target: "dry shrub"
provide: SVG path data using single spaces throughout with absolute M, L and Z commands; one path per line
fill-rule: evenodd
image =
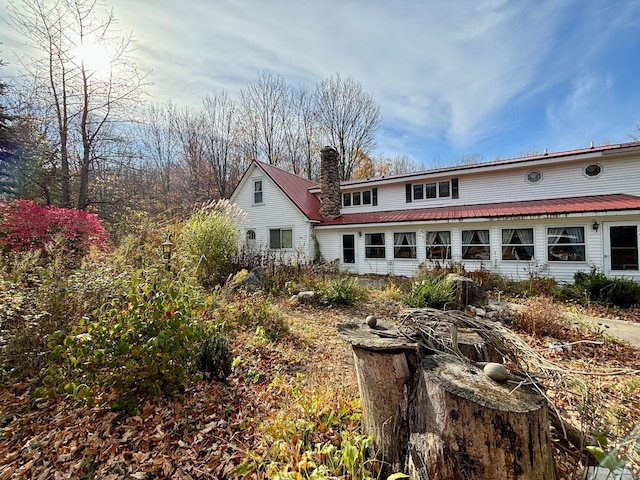
M 527 333 L 532 335 L 541 336 L 549 336 L 560 340 L 565 339 L 569 340 L 572 334 L 570 320 L 562 313 L 562 309 L 549 298 L 543 296 L 541 297 L 532 297 L 523 302 L 524 308 L 516 313 L 513 318 L 513 323 Z

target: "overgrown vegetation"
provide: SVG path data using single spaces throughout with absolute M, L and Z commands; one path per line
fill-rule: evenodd
M 605 305 L 623 308 L 627 308 L 640 305 L 640 284 L 628 278 L 610 278 L 596 268 L 592 268 L 589 272 L 576 272 L 574 276 L 574 283 L 563 287 L 559 292 L 559 296 L 583 302 L 584 303 L 592 302 L 601 303 Z
M 444 309 L 454 301 L 454 294 L 451 284 L 446 280 L 446 276 L 442 275 L 438 275 L 412 282 L 402 297 L 402 302 L 409 307 L 417 308 L 428 307 L 440 309 Z
M 0 321 L 2 326 L 1 381 L 12 388 L 3 391 L 4 399 L 14 391 L 22 391 L 23 404 L 0 416 L 0 432 L 7 431 L 0 443 L 21 452 L 21 439 L 31 438 L 25 424 L 16 425 L 15 420 L 58 408 L 90 417 L 118 411 L 111 428 L 141 429 L 158 416 L 158 404 L 171 405 L 174 426 L 160 450 L 179 452 L 201 437 L 212 441 L 197 448 L 217 459 L 215 474 L 222 477 L 255 476 L 259 478 L 379 478 L 380 465 L 373 460 L 371 439 L 363 433 L 353 377 L 347 386 L 336 380 L 336 371 L 345 369 L 345 359 L 337 356 L 345 347 L 329 332 L 342 317 L 365 308 L 379 316 L 403 304 L 407 306 L 445 308 L 453 301 L 444 270 L 424 271 L 415 279 L 391 278 L 382 289 L 364 288 L 355 276 L 339 275 L 334 264 L 305 266 L 294 262 L 282 266 L 264 261 L 266 280 L 260 288 L 247 290 L 234 280 L 211 287 L 213 276 L 189 276 L 194 270 L 179 248 L 172 272 L 163 269 L 158 237 L 148 237 L 144 255 L 138 260 L 135 243 L 110 255 L 84 257 L 75 266 L 66 264 L 63 246 L 50 241 L 46 250 L 35 252 L 11 252 L 0 262 Z M 513 318 L 513 328 L 538 340 L 578 345 L 559 354 L 576 368 L 576 360 L 592 352 L 594 359 L 620 350 L 607 339 L 596 337 L 583 345 L 566 306 L 540 294 L 554 285 L 550 280 L 533 275 L 528 282 L 510 282 L 487 272 L 468 274 L 495 294 L 514 297 L 524 306 Z M 627 379 L 618 382 L 588 380 L 563 392 L 576 405 L 586 433 L 597 439 L 594 455 L 615 453 L 626 466 L 635 466 L 637 447 L 632 429 L 639 384 Z M 80 477 L 97 472 L 125 475 L 90 453 L 73 473 Z M 597 300 L 583 293 L 603 278 L 596 271 L 576 278 L 573 292 L 581 299 Z M 317 303 L 298 307 L 288 303 L 289 295 L 301 289 L 316 290 Z M 150 459 L 143 470 L 162 477 L 162 466 L 153 466 Z M 157 431 L 145 431 L 145 435 L 164 439 Z M 349 311 L 323 308 L 327 306 L 351 307 Z M 132 268 L 141 262 L 153 265 L 143 269 Z M 129 437 L 121 437 L 122 444 L 129 444 Z
M 181 229 L 179 245 L 184 250 L 188 264 L 192 269 L 200 282 L 210 285 L 215 285 L 232 273 L 230 269 L 234 252 L 236 251 L 239 233 L 238 224 L 242 220 L 244 213 L 239 208 L 225 200 L 219 200 L 218 202 L 207 204 L 192 213 Z

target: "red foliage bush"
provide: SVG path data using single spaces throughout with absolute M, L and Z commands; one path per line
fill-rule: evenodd
M 8 204 L 0 202 L 0 247 L 13 251 L 42 250 L 58 236 L 64 237 L 66 241 L 64 247 L 65 251 L 72 253 L 85 254 L 91 246 L 101 246 L 107 238 L 107 234 L 96 215 L 80 210 L 38 205 L 34 201 L 22 200 L 17 200 Z

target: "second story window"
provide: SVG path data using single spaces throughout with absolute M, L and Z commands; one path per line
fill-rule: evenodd
M 459 198 L 458 178 L 453 179 L 435 182 L 415 184 L 406 184 L 406 203 L 417 201 L 432 199 L 436 199 L 451 198 L 455 199 Z
M 347 192 L 342 194 L 342 206 L 344 207 L 366 205 L 370 205 L 377 206 L 378 203 L 377 198 L 377 188 L 372 188 L 374 189 L 351 192 Z
M 263 203 L 263 184 L 262 180 L 255 180 L 254 182 L 253 197 L 253 203 L 255 204 L 259 204 Z

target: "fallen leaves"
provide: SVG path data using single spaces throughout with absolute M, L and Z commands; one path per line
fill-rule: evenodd
M 328 384 L 340 385 L 349 397 L 356 398 L 357 391 L 350 348 L 337 337 L 335 325 L 346 320 L 361 321 L 370 313 L 391 317 L 395 310 L 386 303 L 384 312 L 378 304 L 368 311 L 366 305 L 359 305 L 357 310 L 319 309 L 307 306 L 283 307 L 291 324 L 291 332 L 276 343 L 255 344 L 252 332 L 234 331 L 235 370 L 226 383 L 203 382 L 181 393 L 181 399 L 173 401 L 161 398 L 150 399 L 140 405 L 137 415 L 123 419 L 104 404 L 91 407 L 79 407 L 60 399 L 31 399 L 29 395 L 30 384 L 26 382 L 0 390 L 0 479 L 59 479 L 80 478 L 92 475 L 94 479 L 147 478 L 172 479 L 209 479 L 233 477 L 236 469 L 247 457 L 259 451 L 263 435 L 263 424 L 291 406 L 295 399 L 291 397 L 291 385 L 304 376 L 304 382 L 315 388 Z M 640 368 L 639 349 L 609 342 L 601 345 L 586 343 L 574 345 L 570 353 L 551 353 L 543 339 L 528 337 L 528 341 L 544 355 L 573 369 L 589 370 L 595 366 Z M 331 429 L 327 423 L 319 422 L 318 435 L 331 435 Z M 603 391 L 619 394 L 614 384 L 602 384 Z M 623 411 L 634 416 L 632 403 Z M 570 400 L 556 396 L 571 409 Z

